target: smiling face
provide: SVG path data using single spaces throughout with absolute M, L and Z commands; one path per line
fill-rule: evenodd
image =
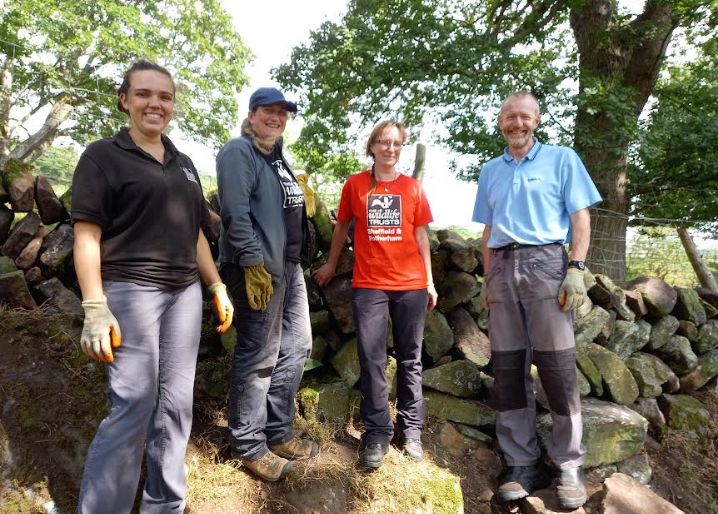
M 388 167 L 396 165 L 400 157 L 401 149 L 404 142 L 404 135 L 397 126 L 393 125 L 387 127 L 379 133 L 377 138 L 370 146 L 371 153 L 374 158 L 375 164 L 382 167 Z
M 279 138 L 285 130 L 288 117 L 288 112 L 285 104 L 281 103 L 266 105 L 260 105 L 253 111 L 249 111 L 249 119 L 252 129 L 256 136 L 261 139 L 270 138 Z
M 510 97 L 503 106 L 498 121 L 500 129 L 511 149 L 519 150 L 532 146 L 532 139 L 534 131 L 538 126 L 540 121 L 540 116 L 537 103 L 530 95 Z
M 119 99 L 123 107 L 128 111 L 131 122 L 131 131 L 136 131 L 148 138 L 155 138 L 159 137 L 172 118 L 175 100 L 174 87 L 171 78 L 164 74 L 153 70 L 141 70 L 131 73 L 129 88 L 127 93 L 120 93 Z

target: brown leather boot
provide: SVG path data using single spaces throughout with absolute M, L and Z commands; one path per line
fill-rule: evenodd
M 270 482 L 274 482 L 284 478 L 292 470 L 292 463 L 268 450 L 261 458 L 254 460 L 241 459 L 243 466 L 250 470 L 258 477 Z
M 286 459 L 293 460 L 305 460 L 315 457 L 318 453 L 318 447 L 317 443 L 308 439 L 301 439 L 295 436 L 293 439 L 285 443 L 269 446 L 270 451 Z

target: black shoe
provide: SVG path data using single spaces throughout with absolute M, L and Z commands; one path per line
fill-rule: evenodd
M 561 471 L 559 481 L 557 488 L 557 493 L 560 504 L 563 508 L 575 510 L 586 502 L 587 497 L 585 481 L 585 473 L 581 467 Z
M 545 488 L 549 486 L 551 482 L 551 478 L 547 472 L 542 462 L 528 466 L 510 466 L 508 467 L 499 487 L 497 495 L 499 502 L 503 502 L 514 501 L 527 496 L 532 492 L 536 490 Z
M 388 451 L 388 444 L 374 443 L 366 444 L 360 455 L 360 461 L 362 466 L 375 469 L 381 467 L 385 455 Z
M 421 440 L 412 438 L 406 438 L 403 447 L 404 452 L 413 460 L 417 462 L 421 461 L 423 457 L 423 448 Z

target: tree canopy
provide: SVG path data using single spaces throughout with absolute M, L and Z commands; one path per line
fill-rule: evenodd
M 235 95 L 248 81 L 243 69 L 251 56 L 218 0 L 14 0 L 0 5 L 0 170 L 10 158 L 31 163 L 57 136 L 66 135 L 81 144 L 111 134 L 128 121 L 116 109 L 116 92 L 121 76 L 133 61 L 143 57 L 170 68 L 178 87 L 178 104 L 175 119 L 185 134 L 217 147 L 229 138 L 229 129 L 235 125 L 238 110 Z M 32 115 L 45 115 L 45 121 L 39 128 L 27 125 Z
M 396 116 L 416 130 L 424 124 L 439 124 L 436 140 L 457 153 L 473 155 L 479 163 L 499 153 L 504 144 L 494 122 L 502 99 L 512 91 L 528 88 L 539 98 L 543 112 L 541 139 L 574 146 L 584 160 L 605 200 L 592 220 L 593 243 L 589 259 L 593 270 L 621 279 L 625 276 L 626 233 L 631 199 L 627 189 L 629 150 L 640 135 L 639 117 L 654 88 L 665 61 L 666 50 L 677 28 L 688 29 L 700 23 L 715 29 L 716 0 L 647 0 L 639 12 L 632 12 L 612 0 L 351 0 L 346 15 L 340 23 L 327 22 L 311 34 L 311 41 L 294 49 L 290 62 L 274 70 L 280 84 L 300 95 L 308 122 L 299 139 L 304 148 L 313 147 L 316 157 L 344 153 L 351 144 L 351 133 L 385 116 Z M 462 178 L 475 179 L 480 168 L 471 166 L 460 171 Z

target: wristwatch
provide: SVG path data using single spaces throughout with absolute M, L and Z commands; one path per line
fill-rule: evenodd
M 572 260 L 568 262 L 568 267 L 571 268 L 576 268 L 580 270 L 580 271 L 584 271 L 586 266 L 584 261 Z

